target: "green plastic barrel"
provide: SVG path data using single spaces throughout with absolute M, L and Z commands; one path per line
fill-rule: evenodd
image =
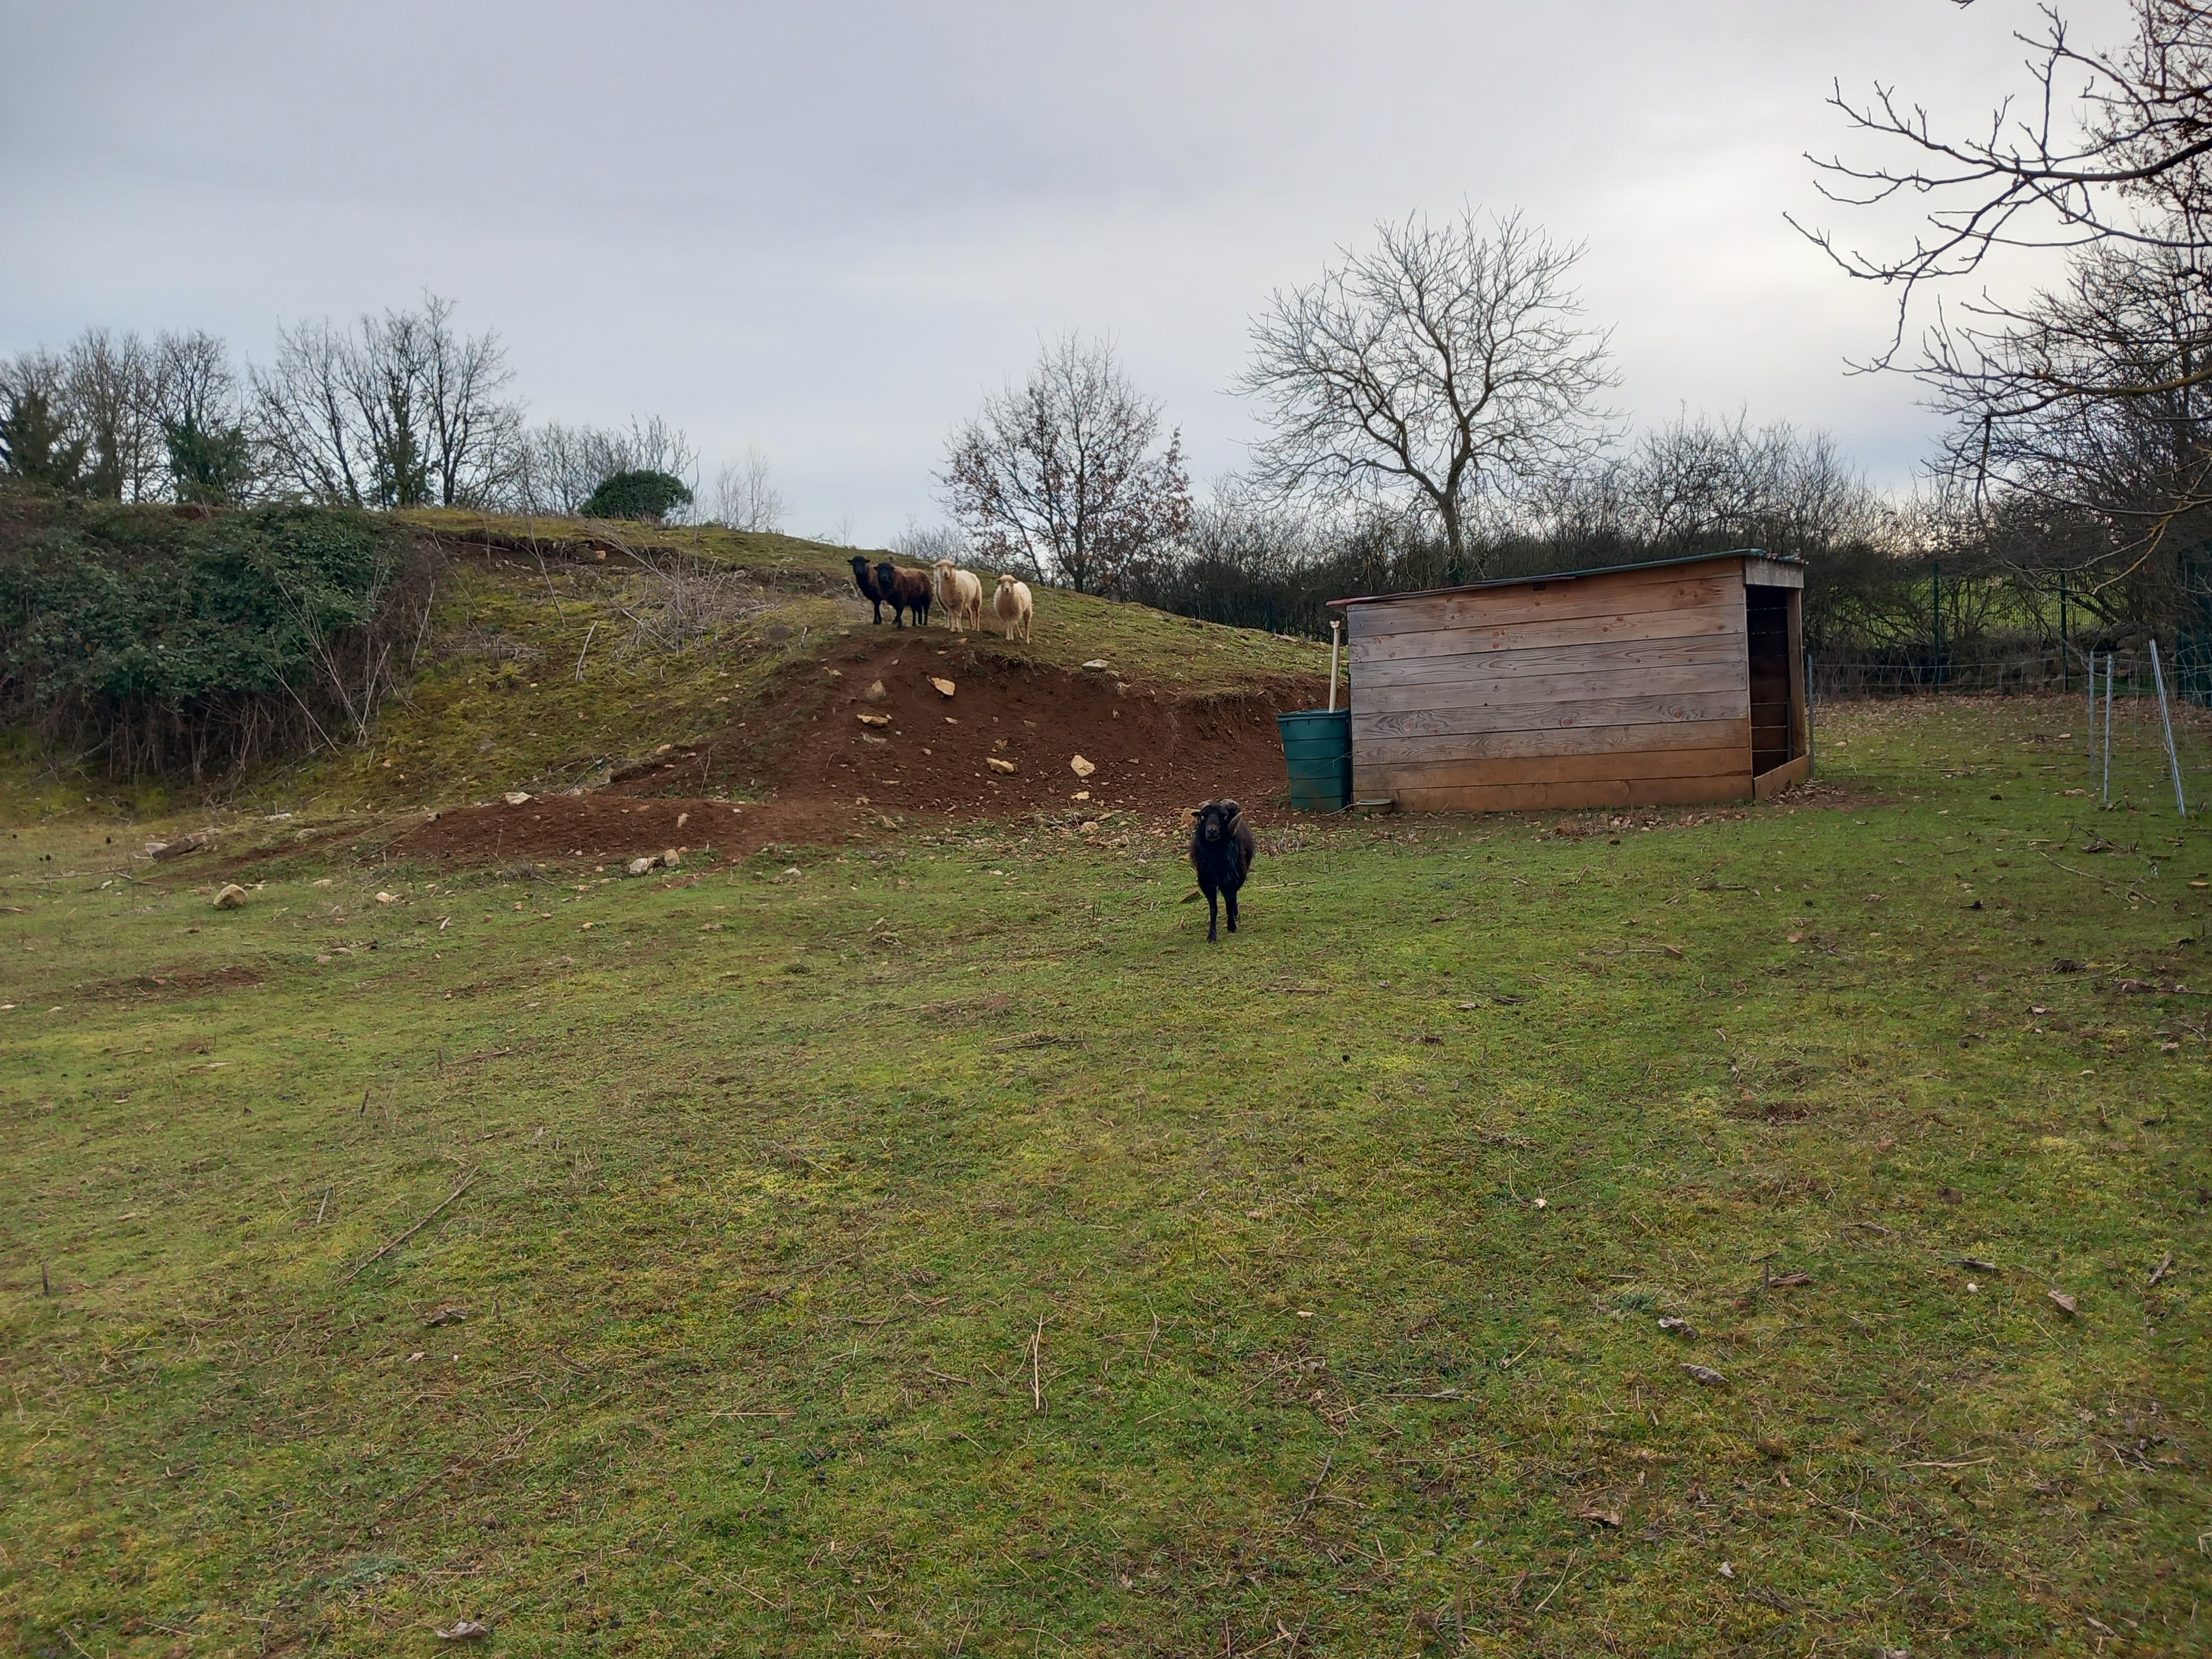
M 1344 811 L 1349 802 L 1352 786 L 1349 710 L 1325 711 L 1316 710 L 1279 714 L 1277 718 L 1284 746 L 1292 807 L 1303 811 L 1331 812 Z

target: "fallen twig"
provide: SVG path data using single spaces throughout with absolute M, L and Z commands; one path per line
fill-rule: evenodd
M 1559 1581 L 1530 1613 L 1532 1619 L 1541 1613 L 1564 1586 L 1571 1572 L 1573 1564 L 1578 1551 L 1571 1551 L 1569 1560 Z
M 1322 1468 L 1312 1484 L 1293 1517 L 1294 1522 L 1304 1518 L 1333 1468 L 1334 1456 L 1332 1452 L 1326 1456 Z
M 1040 1314 L 1030 1346 L 1030 1356 L 1032 1363 L 1032 1386 L 1034 1409 L 1041 1413 L 1043 1408 L 1041 1383 L 1041 1347 L 1044 1316 Z
M 415 1224 L 359 1264 L 347 1275 L 346 1282 L 349 1282 L 366 1268 L 412 1237 L 465 1192 L 476 1178 L 477 1172 L 472 1170 L 447 1197 Z
M 2147 1287 L 2154 1287 L 2170 1273 L 2174 1261 L 2174 1254 L 2169 1250 L 2149 1276 Z

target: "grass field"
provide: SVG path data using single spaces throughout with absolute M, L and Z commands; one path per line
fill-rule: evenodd
M 18 823 L 0 839 L 0 1632 L 25 1655 L 428 1651 L 464 1616 L 511 1654 L 2083 1654 L 2203 1651 L 2212 1579 L 2205 1265 L 2212 1257 L 2212 1066 L 2206 1050 L 2212 834 L 2178 823 L 2142 749 L 2124 757 L 2124 811 L 2095 811 L 2070 702 L 1829 710 L 1811 798 L 1744 811 L 1297 823 L 1270 811 L 1243 933 L 1208 949 L 1171 826 L 1087 838 L 1049 824 L 939 834 L 641 881 L 442 872 L 292 854 L 277 824 L 244 909 L 213 911 L 191 865 L 125 865 L 146 830 L 84 811 Z

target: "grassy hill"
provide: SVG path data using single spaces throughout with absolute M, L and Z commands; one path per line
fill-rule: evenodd
M 398 522 L 434 538 L 439 550 L 438 596 L 422 664 L 400 704 L 387 706 L 370 747 L 319 759 L 294 775 L 270 780 L 266 790 L 336 808 L 438 802 L 581 784 L 664 743 L 698 743 L 748 717 L 781 683 L 805 672 L 842 640 L 878 632 L 854 587 L 848 561 L 855 550 L 780 536 L 565 521 L 555 526 L 451 513 L 398 514 Z M 1052 589 L 1038 589 L 1033 642 L 1009 642 L 988 633 L 981 647 L 998 662 L 1077 673 L 1084 662 L 1104 659 L 1132 683 L 1189 696 L 1241 691 L 1255 685 L 1321 682 L 1327 648 Z
M 408 604 L 427 593 L 417 625 L 399 629 L 390 660 L 399 684 L 362 736 L 283 765 L 261 767 L 216 793 L 235 808 L 343 817 L 603 783 L 613 769 L 668 744 L 706 744 L 749 722 L 749 751 L 774 760 L 787 731 L 763 731 L 758 714 L 850 641 L 893 642 L 913 635 L 872 624 L 852 584 L 849 549 L 780 536 L 596 521 L 526 520 L 428 510 L 386 519 L 412 545 Z M 1101 659 L 1130 687 L 1176 700 L 1257 695 L 1293 702 L 1322 693 L 1325 647 L 1040 587 L 1033 641 L 925 630 L 933 649 L 951 645 L 994 671 L 1071 675 Z M 203 793 L 173 783 L 117 782 L 15 732 L 0 732 L 0 814 L 21 822 L 87 807 L 159 817 Z M 775 767 L 757 787 L 736 775 L 716 779 L 717 792 L 745 796 L 773 792 Z M 149 538 L 171 533 L 166 509 L 145 509 Z

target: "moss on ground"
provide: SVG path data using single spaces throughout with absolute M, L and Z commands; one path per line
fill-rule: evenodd
M 524 1652 L 1340 1652 L 2186 1651 L 2205 1646 L 2206 1263 L 2212 1256 L 2205 923 L 2212 839 L 2163 811 L 2143 755 L 2123 756 L 2133 811 L 2092 811 L 2067 703 L 1832 710 L 1811 799 L 1739 811 L 1269 825 L 1242 934 L 1207 949 L 1170 826 L 956 833 L 757 861 L 734 875 L 554 885 L 356 863 L 341 838 L 266 863 L 244 909 L 213 911 L 190 864 L 121 866 L 112 821 L 84 810 L 0 838 L 0 1205 L 9 1392 L 0 1431 L 0 1628 L 22 1653 L 385 1652 L 469 1614 Z

